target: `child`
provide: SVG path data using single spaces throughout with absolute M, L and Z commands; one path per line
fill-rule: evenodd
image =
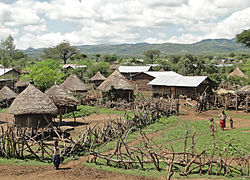
M 54 152 L 53 163 L 57 171 L 59 169 L 60 161 L 60 154 L 59 147 L 57 139 L 54 143 Z
M 214 119 L 212 117 L 210 120 L 210 130 L 214 135 Z
M 230 119 L 230 126 L 233 130 L 233 121 L 231 116 Z

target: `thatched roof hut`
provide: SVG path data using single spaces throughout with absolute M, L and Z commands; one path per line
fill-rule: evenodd
M 237 67 L 235 70 L 228 75 L 229 77 L 232 76 L 237 76 L 247 78 L 249 78 Z
M 60 86 L 61 87 L 64 89 L 65 89 L 71 92 L 85 92 L 89 89 L 88 86 L 83 83 L 76 75 L 73 74 L 69 76 Z
M 106 80 L 106 77 L 103 76 L 99 70 L 90 80 L 93 84 L 94 82 L 95 87 L 98 87 L 102 82 Z
M 9 113 L 14 114 L 14 118 L 15 118 L 14 122 L 17 126 L 22 127 L 43 127 L 47 125 L 52 122 L 52 116 L 57 114 L 58 109 L 57 108 L 53 102 L 43 93 L 31 84 L 21 93 L 17 97 L 11 105 L 9 109 Z
M 9 87 L 5 86 L 0 90 L 0 107 L 3 108 L 8 107 L 14 100 L 17 96 L 17 94 L 12 91 Z
M 17 93 L 21 93 L 27 86 L 28 88 L 29 82 L 21 80 L 19 80 L 15 85 L 15 89 L 19 92 Z
M 44 93 L 54 102 L 58 109 L 60 115 L 60 113 L 64 114 L 63 113 L 75 111 L 77 106 L 78 105 L 80 104 L 78 100 L 75 97 L 68 93 L 66 91 L 56 84 L 53 86 Z
M 109 97 L 113 96 L 112 100 L 123 99 L 127 100 L 128 101 L 132 100 L 134 96 L 133 94 L 134 86 L 118 71 L 116 70 L 103 82 L 96 88 L 104 92 L 108 93 Z
M 240 89 L 239 89 L 237 93 L 239 94 L 243 94 L 248 95 L 246 94 L 250 95 L 250 85 L 246 86 L 245 86 Z

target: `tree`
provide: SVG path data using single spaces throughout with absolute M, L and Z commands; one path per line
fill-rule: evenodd
M 240 43 L 241 43 L 247 46 L 248 47 L 250 47 L 250 29 L 246 30 L 245 30 L 239 34 L 236 35 L 237 42 Z
M 106 62 L 113 62 L 117 60 L 119 58 L 114 54 L 112 55 L 105 55 L 103 56 L 103 60 Z
M 13 38 L 10 34 L 6 39 L 1 41 L 0 50 L 0 57 L 1 63 L 2 63 L 4 67 L 8 67 L 13 61 L 13 55 L 15 51 L 14 39 Z
M 143 54 L 152 61 L 151 62 L 152 64 L 155 57 L 159 57 L 160 53 L 160 50 L 148 50 L 143 53 Z
M 22 74 L 21 79 L 30 80 L 32 79 L 34 83 L 34 85 L 40 89 L 40 90 L 44 91 L 52 86 L 56 82 L 60 83 L 62 82 L 62 78 L 65 77 L 65 74 L 61 72 L 61 70 L 59 62 L 55 60 L 53 60 L 49 59 L 41 62 L 37 62 L 28 69 L 29 73 L 30 74 L 23 75 Z
M 66 64 L 68 59 L 72 56 L 78 52 L 77 48 L 73 46 L 72 47 L 68 41 L 64 41 L 58 45 L 57 46 L 53 48 L 49 48 L 44 50 L 43 53 L 42 57 L 45 59 L 51 58 L 52 59 L 59 60 L 63 60 L 64 64 Z

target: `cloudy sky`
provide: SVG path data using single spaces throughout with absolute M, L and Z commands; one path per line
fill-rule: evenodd
M 24 49 L 31 47 L 35 48 L 55 46 L 64 40 L 68 40 L 73 45 L 110 44 L 147 42 L 150 43 L 161 43 L 165 42 L 182 43 L 193 43 L 203 39 L 214 38 L 232 38 L 243 30 L 250 28 L 250 0 L 0 0 L 0 40 L 5 38 L 10 34 L 14 37 L 17 48 Z

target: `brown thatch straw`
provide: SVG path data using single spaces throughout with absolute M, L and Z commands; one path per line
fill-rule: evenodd
M 60 86 L 61 87 L 64 89 L 66 89 L 72 92 L 76 92 L 87 91 L 89 89 L 88 86 L 83 83 L 76 75 L 73 74 L 69 76 Z
M 0 101 L 8 100 L 13 99 L 17 97 L 17 94 L 12 91 L 11 89 L 6 86 L 4 86 L 0 91 Z
M 234 71 L 229 74 L 228 76 L 237 76 L 247 78 L 247 76 L 237 67 Z
M 16 115 L 35 114 L 57 114 L 57 108 L 53 102 L 43 93 L 31 84 L 21 93 L 20 93 L 11 105 L 8 111 L 9 111 L 9 113 Z
M 16 88 L 23 87 L 27 87 L 29 84 L 30 83 L 25 81 L 19 80 L 15 85 Z
M 246 94 L 250 95 L 250 85 L 246 86 L 245 86 L 238 90 L 238 94 Z
M 132 84 L 118 71 L 117 70 L 113 72 L 105 81 L 101 83 L 99 87 L 96 89 L 98 89 L 104 92 L 109 91 L 111 88 L 112 87 L 117 90 L 121 89 L 122 90 L 134 90 L 134 88 Z
M 100 72 L 99 70 L 90 80 L 93 81 L 101 81 L 104 80 L 102 81 L 106 80 L 106 76 L 105 78 Z
M 231 90 L 223 89 L 225 88 L 221 88 L 219 89 L 215 92 L 219 95 L 231 94 L 235 94 L 235 91 Z
M 50 89 L 45 92 L 45 93 L 56 105 L 57 106 L 73 106 L 78 105 L 80 104 L 78 100 L 73 96 L 66 92 L 66 91 L 56 84 L 55 85 L 50 88 Z

